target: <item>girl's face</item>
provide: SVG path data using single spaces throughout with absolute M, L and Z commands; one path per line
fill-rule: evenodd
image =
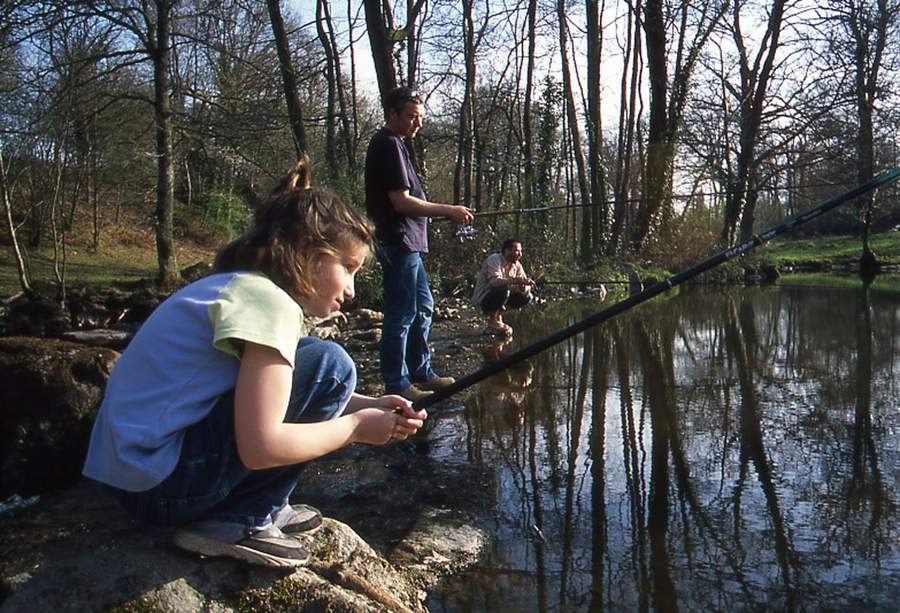
M 312 281 L 316 292 L 302 300 L 301 305 L 307 314 L 316 317 L 325 317 L 333 312 L 340 310 L 344 301 L 352 299 L 355 294 L 355 276 L 365 260 L 367 253 L 366 247 L 358 245 L 337 255 L 322 253 L 313 256 L 311 263 L 312 267 Z

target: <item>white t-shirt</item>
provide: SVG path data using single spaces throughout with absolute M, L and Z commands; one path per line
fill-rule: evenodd
M 492 287 L 496 287 L 501 279 L 512 278 L 526 279 L 527 275 L 520 261 L 516 261 L 510 271 L 509 264 L 500 252 L 489 255 L 485 260 L 478 275 L 472 297 L 472 302 L 476 307 L 480 307 L 481 303 Z M 528 287 L 521 291 L 528 291 Z
M 294 367 L 296 346 L 305 332 L 302 309 L 290 296 L 266 277 L 257 273 L 234 272 L 211 275 L 186 286 L 165 300 L 147 319 L 114 366 L 93 429 L 88 453 L 83 472 L 88 477 L 128 491 L 144 491 L 157 485 L 170 474 L 178 462 L 185 430 L 208 415 L 222 395 L 232 392 L 236 384 L 240 352 L 234 341 L 248 341 L 276 349 Z

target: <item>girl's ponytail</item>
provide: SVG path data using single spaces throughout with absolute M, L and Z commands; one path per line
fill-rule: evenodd
M 302 154 L 301 156 L 287 174 L 279 182 L 273 189 L 271 193 L 271 197 L 293 192 L 307 190 L 311 188 L 310 167 L 310 162 L 307 154 Z
M 336 256 L 350 245 L 360 246 L 370 255 L 374 245 L 374 228 L 362 212 L 344 203 L 335 193 L 325 189 L 311 187 L 309 158 L 303 155 L 272 191 L 267 201 L 257 208 L 254 226 L 219 252 L 214 265 L 214 271 L 221 272 L 240 270 L 262 272 L 296 300 L 315 293 L 314 280 L 309 266 L 315 254 L 328 253 Z

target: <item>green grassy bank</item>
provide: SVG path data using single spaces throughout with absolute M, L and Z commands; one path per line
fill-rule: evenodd
M 818 238 L 794 240 L 788 238 L 775 241 L 761 248 L 760 255 L 780 266 L 811 264 L 838 264 L 857 263 L 862 252 L 862 237 L 846 236 L 828 236 Z M 871 235 L 870 247 L 882 264 L 900 265 L 900 232 L 892 232 Z

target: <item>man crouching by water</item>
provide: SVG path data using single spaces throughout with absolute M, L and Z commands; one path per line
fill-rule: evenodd
M 502 320 L 502 314 L 504 310 L 520 308 L 528 304 L 531 299 L 531 291 L 534 281 L 528 277 L 520 261 L 522 256 L 522 244 L 517 238 L 510 238 L 505 241 L 500 252 L 489 255 L 483 263 L 475 285 L 472 300 L 476 307 L 480 308 L 488 320 L 485 333 L 506 336 L 512 335 L 512 328 Z

